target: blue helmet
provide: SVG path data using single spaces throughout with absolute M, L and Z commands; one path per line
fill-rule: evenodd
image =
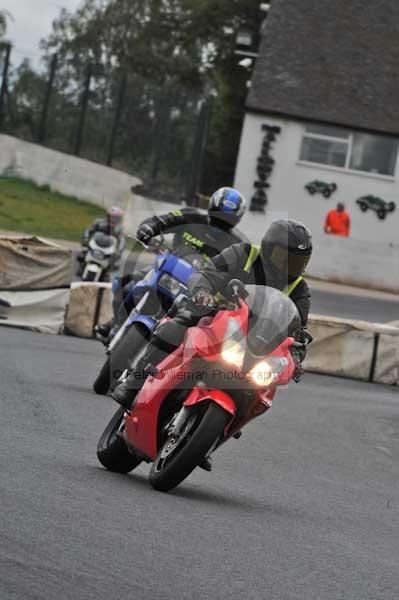
M 230 228 L 236 226 L 240 221 L 245 211 L 246 205 L 246 201 L 242 194 L 233 188 L 227 187 L 222 187 L 213 193 L 209 202 L 208 213 L 210 217 L 210 221 L 218 226 Z

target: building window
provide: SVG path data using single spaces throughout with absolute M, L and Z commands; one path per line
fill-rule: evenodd
M 300 154 L 300 160 L 303 161 L 334 166 L 347 169 L 393 176 L 395 172 L 399 143 L 397 139 L 386 136 L 353 132 L 339 127 L 316 125 L 307 125 L 303 137 Z
M 396 162 L 398 151 L 398 140 L 384 136 L 356 133 L 353 136 L 352 150 L 350 159 L 349 168 L 352 169 L 394 176 Z

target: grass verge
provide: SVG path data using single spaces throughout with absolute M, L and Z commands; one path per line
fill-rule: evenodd
M 45 237 L 75 241 L 80 241 L 83 230 L 87 227 L 96 219 L 105 216 L 105 210 L 87 202 L 52 191 L 48 186 L 38 186 L 32 182 L 14 178 L 0 177 L 0 229 L 37 235 Z

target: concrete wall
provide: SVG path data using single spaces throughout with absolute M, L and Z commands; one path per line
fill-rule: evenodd
M 65 194 L 74 196 L 105 207 L 117 204 L 125 207 L 129 198 L 130 188 L 141 183 L 139 179 L 119 171 L 96 163 L 59 152 L 6 135 L 0 135 L 0 175 L 4 174 L 13 175 L 25 179 L 29 179 L 40 185 L 48 185 L 54 190 Z
M 305 165 L 298 161 L 304 128 L 302 124 L 287 120 L 258 116 L 248 114 L 245 119 L 236 171 L 235 185 L 249 200 L 254 192 L 254 183 L 257 179 L 256 166 L 264 134 L 262 124 L 281 126 L 281 133 L 277 135 L 270 153 L 276 161 L 269 181 L 270 187 L 267 191 L 268 203 L 265 215 L 248 212 L 243 220 L 242 230 L 251 232 L 251 240 L 259 242 L 268 225 L 277 218 L 293 218 L 307 223 L 312 230 L 315 246 L 315 253 L 309 266 L 309 274 L 322 279 L 335 280 L 352 285 L 359 285 L 399 292 L 399 179 L 377 175 L 352 172 L 330 167 Z M 352 219 L 351 239 L 347 240 L 324 234 L 323 225 L 326 214 L 340 200 L 344 201 Z M 397 203 L 397 210 L 387 215 L 385 220 L 379 220 L 374 212 L 362 213 L 356 203 L 356 199 L 365 194 L 372 194 Z M 337 183 L 338 189 L 328 200 L 319 194 L 311 196 L 303 186 L 314 179 Z
M 322 235 L 315 238 L 315 250 L 308 268 L 309 274 L 316 278 L 343 283 L 347 283 L 367 288 L 377 289 L 399 293 L 399 244 L 388 244 L 381 242 L 370 243 L 365 241 Z

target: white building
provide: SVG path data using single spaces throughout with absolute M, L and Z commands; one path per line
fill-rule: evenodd
M 399 1 L 379 0 L 369 5 L 362 0 L 302 0 L 274 0 L 263 33 L 263 38 L 250 89 L 236 172 L 235 185 L 250 201 L 252 211 L 247 215 L 245 224 L 255 241 L 259 241 L 268 223 L 280 215 L 304 221 L 311 227 L 315 242 L 315 253 L 309 268 L 310 275 L 399 292 L 399 76 Z M 325 235 L 323 226 L 326 214 L 339 201 L 345 204 L 352 221 L 351 237 L 347 239 Z M 316 181 L 323 183 L 308 190 L 306 186 Z

